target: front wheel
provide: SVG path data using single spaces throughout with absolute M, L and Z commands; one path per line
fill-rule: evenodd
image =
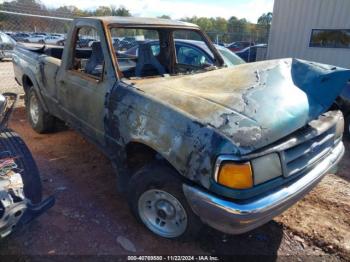
M 157 163 L 145 166 L 141 169 L 131 178 L 128 189 L 128 198 L 130 207 L 136 218 L 155 234 L 165 238 L 186 240 L 196 235 L 202 225 L 200 220 L 193 212 L 188 204 L 186 199 L 182 191 L 182 181 L 178 178 L 178 174 L 169 166 Z
M 32 127 L 36 132 L 41 133 L 46 133 L 54 130 L 55 122 L 55 118 L 51 115 L 49 113 L 45 112 L 36 93 L 33 88 L 30 88 L 26 95 L 26 105 L 27 117 Z

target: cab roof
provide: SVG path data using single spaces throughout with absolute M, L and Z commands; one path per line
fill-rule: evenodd
M 123 26 L 135 26 L 140 27 L 144 26 L 163 27 L 170 27 L 168 28 L 174 27 L 198 29 L 200 28 L 197 25 L 190 23 L 174 20 L 165 19 L 157 18 L 132 17 L 109 16 L 103 16 L 101 17 L 86 17 L 89 19 L 95 19 L 101 20 L 104 24 L 113 25 L 113 24 Z

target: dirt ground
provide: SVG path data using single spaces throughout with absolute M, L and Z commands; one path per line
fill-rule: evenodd
M 249 233 L 237 236 L 227 236 L 209 228 L 204 228 L 200 234 L 190 242 L 183 243 L 159 238 L 153 235 L 133 218 L 124 198 L 115 191 L 115 177 L 108 159 L 93 145 L 85 140 L 77 133 L 69 129 L 50 134 L 40 135 L 33 131 L 26 120 L 24 107 L 16 109 L 9 126 L 20 134 L 31 150 L 42 176 L 44 192 L 47 196 L 58 191 L 56 205 L 50 210 L 20 232 L 16 232 L 0 242 L 0 255 L 166 255 L 205 255 L 269 255 L 269 258 L 281 260 L 287 256 L 297 261 L 311 260 L 326 261 L 350 260 L 350 172 L 350 153 L 346 153 L 337 175 L 327 175 L 317 187 L 296 205 L 269 223 Z M 346 142 L 346 147 L 350 148 L 350 143 Z

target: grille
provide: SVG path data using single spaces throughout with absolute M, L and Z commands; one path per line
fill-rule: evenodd
M 335 141 L 334 139 L 335 135 L 335 126 L 333 126 L 321 134 L 320 134 L 289 148 L 288 148 L 281 152 L 281 156 L 283 165 L 284 176 L 287 177 L 297 174 L 302 171 L 312 167 L 330 151 L 334 145 Z

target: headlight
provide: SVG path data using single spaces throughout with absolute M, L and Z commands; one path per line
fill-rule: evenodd
M 282 176 L 282 171 L 280 159 L 277 153 L 273 153 L 255 159 L 251 161 L 254 173 L 254 185 L 258 185 L 277 177 Z
M 219 159 L 217 163 L 215 175 L 215 180 L 218 184 L 234 189 L 247 189 L 251 188 L 255 185 L 258 185 L 277 177 L 282 176 L 282 169 L 280 159 L 277 153 L 273 153 L 260 157 L 256 158 L 248 162 L 243 163 L 239 163 L 229 159 Z
M 341 115 L 338 120 L 336 124 L 336 128 L 335 139 L 336 140 L 342 137 L 343 136 L 344 128 L 344 118 L 342 112 Z M 348 128 L 350 127 L 345 127 Z
M 249 162 L 245 163 L 236 163 L 228 161 L 227 162 L 223 162 L 218 171 L 216 178 L 217 182 L 222 185 L 228 187 L 235 189 L 247 189 L 252 187 L 253 185 L 253 176 L 251 166 Z

